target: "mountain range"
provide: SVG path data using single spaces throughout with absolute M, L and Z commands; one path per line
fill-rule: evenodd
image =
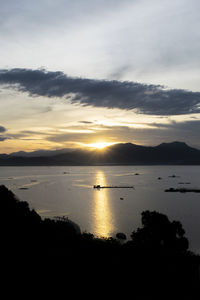
M 102 150 L 94 149 L 96 150 L 70 149 L 64 149 L 48 151 L 44 150 L 40 150 L 32 152 L 24 152 L 22 151 L 9 154 L 0 154 L 0 166 L 25 166 L 34 165 L 38 166 L 47 165 L 112 165 L 169 165 L 200 165 L 200 150 L 190 147 L 186 143 L 177 141 L 170 143 L 163 143 L 157 146 L 143 146 L 130 143 L 121 143 L 110 146 Z

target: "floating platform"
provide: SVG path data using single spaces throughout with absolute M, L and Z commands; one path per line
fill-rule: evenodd
M 186 188 L 168 188 L 170 189 L 166 189 L 165 192 L 179 192 L 184 193 L 189 192 L 200 193 L 200 189 L 196 189 L 194 188 L 190 189 Z
M 130 188 L 134 189 L 134 186 L 107 186 L 95 185 L 92 187 L 96 189 L 109 188 Z

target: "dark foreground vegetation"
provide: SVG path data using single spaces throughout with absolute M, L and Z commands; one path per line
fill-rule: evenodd
M 42 287 L 46 294 L 57 291 L 57 298 L 61 291 L 64 298 L 73 299 L 79 294 L 81 298 L 85 297 L 96 299 L 100 297 L 113 299 L 120 295 L 124 299 L 200 299 L 199 278 L 200 257 L 188 250 L 189 245 L 184 231 L 180 222 L 176 221 L 171 222 L 166 216 L 157 212 L 142 211 L 142 227 L 132 232 L 131 240 L 122 243 L 117 239 L 96 238 L 91 233 L 81 233 L 79 227 L 67 219 L 42 219 L 35 211 L 30 209 L 27 203 L 18 200 L 13 193 L 4 186 L 0 186 L 1 216 L 1 247 L 3 251 L 1 255 L 1 275 L 3 275 L 3 282 L 9 286 L 7 293 L 14 290 L 21 294 L 26 288 L 28 300 L 36 290 Z M 69 296 L 70 291 L 74 294 Z

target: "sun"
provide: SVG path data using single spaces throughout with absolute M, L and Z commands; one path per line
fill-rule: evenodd
M 92 144 L 87 144 L 87 147 L 95 148 L 96 149 L 100 149 L 100 150 L 105 148 L 109 146 L 114 144 L 115 143 L 106 142 L 100 141 L 102 142 L 90 143 Z

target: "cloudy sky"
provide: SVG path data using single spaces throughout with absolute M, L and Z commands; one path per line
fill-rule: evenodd
M 73 0 L 0 0 L 0 153 L 8 153 L 22 150 L 29 151 L 40 149 L 54 149 L 74 147 L 83 147 L 100 142 L 112 143 L 125 142 L 147 145 L 156 145 L 162 142 L 183 141 L 194 147 L 200 148 L 200 20 L 199 16 L 200 0 Z

